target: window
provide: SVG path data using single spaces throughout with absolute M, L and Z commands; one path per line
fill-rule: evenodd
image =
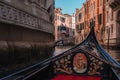
M 91 5 L 89 3 L 89 12 L 91 12 Z
M 65 23 L 63 22 L 65 22 L 65 18 L 64 17 L 60 17 L 61 22 Z
M 79 25 L 76 25 L 76 31 L 80 30 L 79 29 Z
M 111 34 L 113 34 L 113 24 L 111 24 Z
M 80 30 L 82 30 L 82 24 L 80 24 Z
M 85 15 L 87 13 L 87 9 L 85 7 Z
M 84 25 L 86 28 L 86 22 L 85 20 Z
M 106 22 L 109 22 L 109 12 L 107 10 L 106 15 Z
M 100 2 L 100 6 L 102 6 L 102 4 L 103 0 L 99 0 Z
M 92 3 L 90 6 L 90 12 L 92 12 Z
M 83 18 L 82 17 L 82 13 L 79 14 L 79 19 Z
M 113 20 L 113 10 L 111 10 L 111 20 Z
M 84 27 L 84 23 L 80 23 L 80 30 L 83 30 L 85 26 Z
M 99 25 L 103 24 L 102 23 L 102 14 L 99 14 L 98 17 Z
M 120 25 L 120 9 L 117 14 L 117 21 Z
M 94 2 L 94 11 L 95 9 L 95 0 Z
M 82 23 L 83 27 L 84 30 L 84 23 Z

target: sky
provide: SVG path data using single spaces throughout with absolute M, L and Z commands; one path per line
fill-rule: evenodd
M 55 7 L 57 8 L 61 8 L 62 9 L 62 13 L 65 14 L 66 13 L 71 14 L 75 13 L 76 8 L 81 8 L 83 4 L 85 1 L 86 0 L 55 0 Z

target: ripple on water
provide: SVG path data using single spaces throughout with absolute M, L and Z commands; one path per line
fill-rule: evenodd
M 71 46 L 57 46 L 56 48 L 55 46 L 54 56 L 56 56 L 70 49 L 71 48 L 73 47 Z
M 108 50 L 110 51 L 106 50 L 114 59 L 120 63 L 120 50 Z

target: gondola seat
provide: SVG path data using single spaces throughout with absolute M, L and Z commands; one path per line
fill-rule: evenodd
M 89 76 L 81 76 L 69 75 L 64 75 L 60 74 L 58 75 L 53 79 L 51 80 L 102 80 L 102 77 Z

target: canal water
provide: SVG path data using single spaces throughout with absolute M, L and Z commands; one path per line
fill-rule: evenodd
M 116 50 L 108 49 L 110 50 L 106 50 L 114 59 L 120 63 L 120 50 Z
M 62 53 L 62 52 L 66 51 L 74 46 L 57 46 L 56 48 L 55 46 L 54 56 L 58 56 L 57 55 Z M 110 49 L 105 51 L 107 52 L 116 60 L 120 63 L 120 50 L 114 50 Z
M 56 56 L 62 53 L 63 52 L 64 52 L 70 49 L 71 48 L 73 47 L 71 46 L 57 46 L 55 47 L 54 56 Z

